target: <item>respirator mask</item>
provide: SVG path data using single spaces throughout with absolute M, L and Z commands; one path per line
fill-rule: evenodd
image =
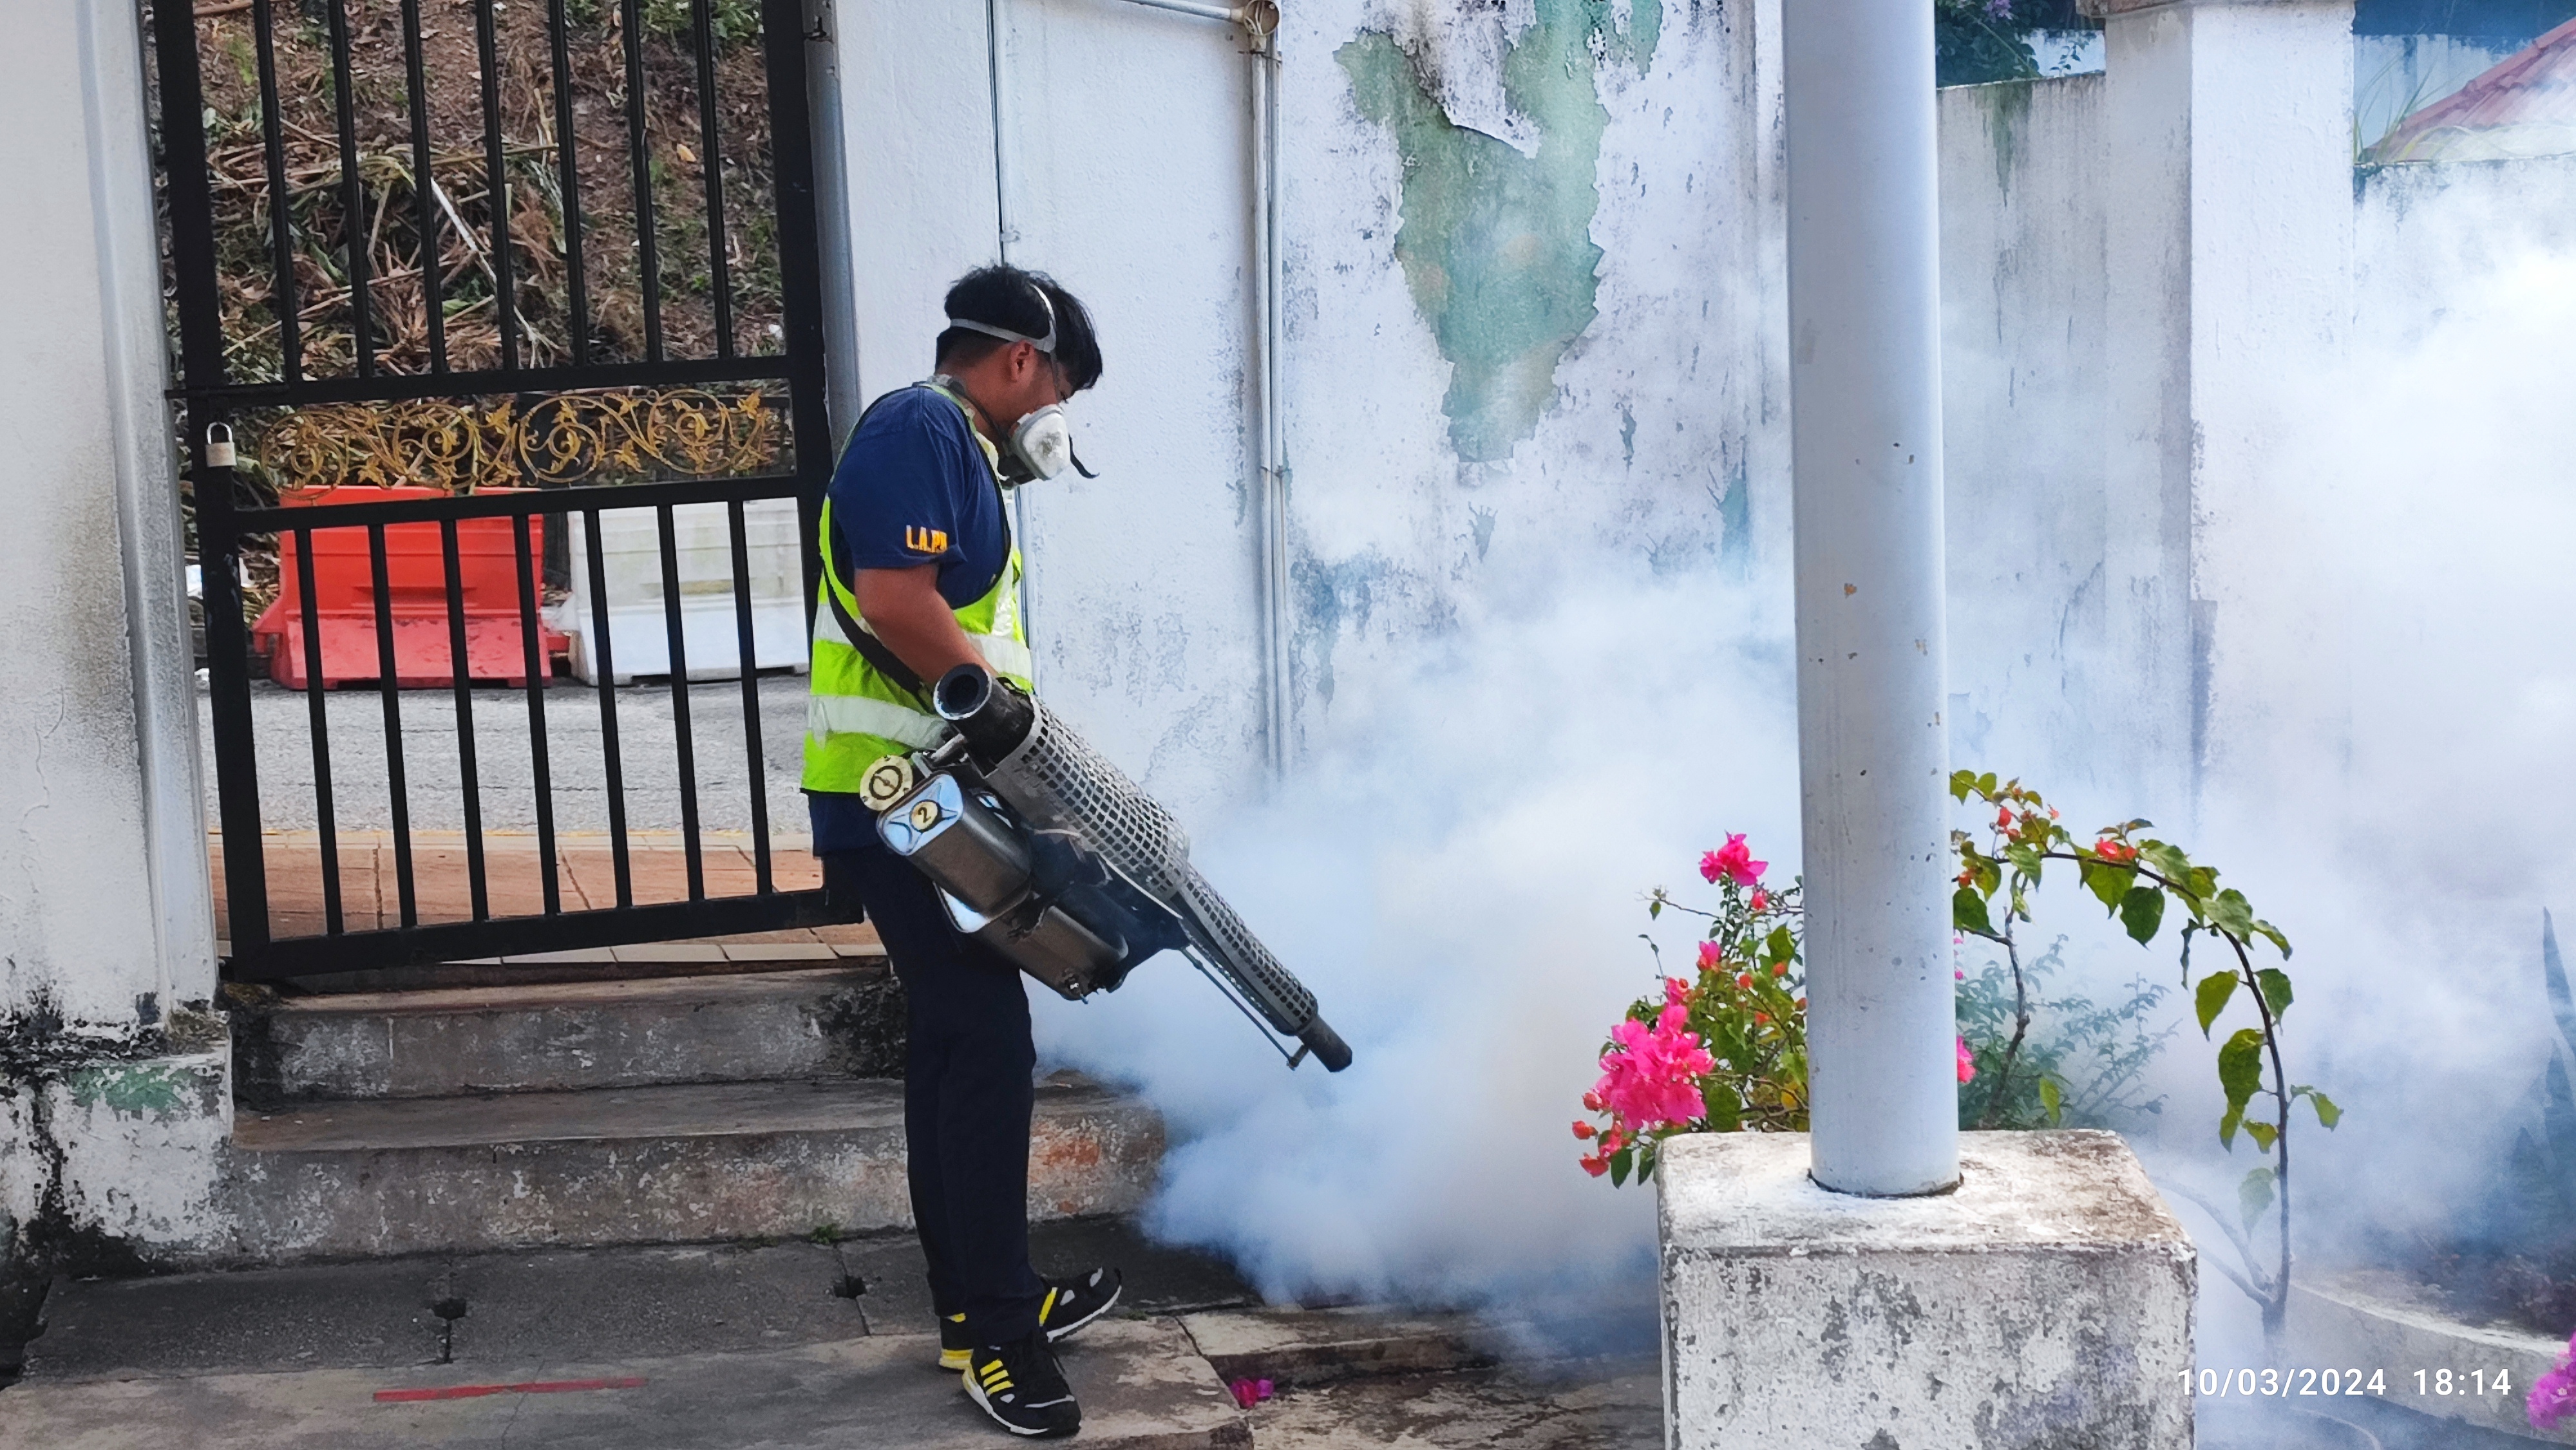
M 1064 405 L 1060 401 L 1032 411 L 1018 422 L 1002 452 L 1000 479 L 1005 487 L 1058 477 L 1069 467 L 1088 479 L 1098 476 L 1081 463 L 1074 451 L 1070 421 Z M 951 316 L 948 325 L 1012 342 L 1027 342 L 1053 363 L 1057 339 L 1056 315 L 1051 301 L 1042 287 L 1034 290 L 1049 323 L 1044 337 L 1033 337 L 989 323 Z

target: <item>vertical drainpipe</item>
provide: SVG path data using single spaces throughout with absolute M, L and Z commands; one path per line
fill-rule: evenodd
M 1253 225 L 1258 293 L 1255 302 L 1257 401 L 1261 455 L 1259 460 L 1261 613 L 1265 650 L 1264 704 L 1269 763 L 1274 781 L 1285 779 L 1292 754 L 1287 491 L 1290 478 L 1282 416 L 1279 356 L 1282 328 L 1283 269 L 1279 233 L 1278 9 L 1264 3 L 1242 7 L 1250 57 L 1253 136 Z
M 1882 1197 L 1940 1192 L 1958 1180 L 1946 777 L 1942 435 L 1940 408 L 1937 178 L 1932 14 L 1922 0 L 1794 0 L 1783 7 L 1798 703 L 1809 973 L 1812 1177 L 1827 1189 Z
M 1009 193 L 1011 171 L 1007 149 L 1011 132 L 1006 111 L 1001 0 L 986 0 L 988 43 L 988 77 L 994 165 L 996 260 L 1006 265 L 1012 262 L 1012 247 L 1017 238 Z M 1016 600 L 1022 631 L 1034 645 L 1039 638 L 1032 604 L 1038 569 L 1036 550 L 1028 548 L 1027 515 L 1024 490 L 1008 489 L 1006 501 L 1013 544 L 1024 553 Z M 1042 689 L 1043 650 L 1032 649 L 1029 664 L 1031 684 Z

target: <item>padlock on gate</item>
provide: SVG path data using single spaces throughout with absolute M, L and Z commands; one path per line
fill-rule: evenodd
M 213 423 L 206 430 L 205 462 L 208 467 L 229 469 L 236 466 L 237 457 L 232 427 L 225 423 Z

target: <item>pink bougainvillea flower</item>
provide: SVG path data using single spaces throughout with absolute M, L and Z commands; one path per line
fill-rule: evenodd
M 1739 885 L 1749 887 L 1758 886 L 1760 878 L 1769 863 L 1752 859 L 1743 834 L 1730 834 L 1722 847 L 1704 854 L 1700 869 L 1704 879 L 1713 884 L 1723 877 Z
M 1606 1173 L 1609 1166 L 1605 1158 L 1588 1156 L 1579 1159 L 1579 1164 L 1590 1176 L 1599 1177 Z
M 1769 902 L 1768 892 L 1758 887 L 1753 891 L 1750 901 L 1751 909 L 1758 912 L 1767 909 Z
M 1580 1140 L 1587 1140 L 1593 1138 L 1597 1131 L 1594 1125 L 1577 1119 L 1572 1125 L 1573 1136 Z
M 2013 822 L 2012 813 L 2008 807 L 2000 808 L 1996 824 L 1996 828 L 2000 830 L 2009 830 Z
M 1682 978 L 1665 978 L 1667 1006 L 1687 1006 L 1690 984 Z
M 1753 978 L 1748 974 L 1739 974 L 1736 980 L 1740 990 L 1750 990 L 1753 985 Z
M 1681 1006 L 1666 1006 L 1651 1025 L 1632 1019 L 1620 1021 L 1612 1031 L 1614 1047 L 1599 1060 L 1603 1075 L 1593 1090 L 1631 1133 L 1643 1133 L 1661 1126 L 1686 1124 L 1703 1116 L 1706 1110 L 1698 1080 L 1714 1070 L 1714 1059 L 1687 1028 L 1688 1014 Z M 1611 1135 L 1603 1135 L 1603 1151 L 1610 1151 Z
M 1702 970 L 1716 970 L 1723 966 L 1723 950 L 1720 944 L 1714 941 L 1704 941 L 1699 944 L 1697 951 L 1697 965 Z
M 1275 1390 L 1274 1382 L 1270 1380 L 1235 1379 L 1229 1386 L 1229 1390 L 1240 1408 L 1247 1410 L 1273 1397 Z
M 2537 1379 L 2528 1396 L 2526 1408 L 2529 1421 L 2535 1429 L 2549 1430 L 2576 1413 L 2576 1339 L 2571 1339 L 2569 1349 L 2559 1357 L 2555 1368 Z
M 1976 1074 L 1973 1054 L 1961 1036 L 1956 1038 L 1957 1058 L 1957 1080 L 1963 1084 L 1972 1081 Z

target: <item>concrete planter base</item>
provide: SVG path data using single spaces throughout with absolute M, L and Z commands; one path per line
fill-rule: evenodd
M 1683 1450 L 1875 1447 L 1879 1450 L 1996 1450 L 2083 1445 L 2188 1450 L 2194 1408 L 2182 1376 L 2191 1367 L 2195 1250 L 2120 1138 L 2107 1132 L 1971 1133 L 1962 1137 L 1962 1185 L 1949 1195 L 1870 1200 L 1827 1192 L 1810 1181 L 1804 1134 L 1709 1134 L 1668 1140 L 1659 1173 L 1668 1444 Z
M 2566 1348 L 2563 1342 L 2515 1327 L 2469 1324 L 2453 1316 L 2428 1288 L 2394 1272 L 2364 1270 L 2335 1273 L 2307 1272 L 2294 1279 L 2287 1328 L 2290 1357 L 2295 1364 L 2385 1372 L 2384 1401 L 2421 1413 L 2545 1443 L 2576 1444 L 2576 1425 L 2541 1433 L 2530 1426 L 2524 1404 L 2534 1382 L 2553 1367 Z M 2441 1393 L 2440 1373 L 2448 1370 L 2450 1393 Z

